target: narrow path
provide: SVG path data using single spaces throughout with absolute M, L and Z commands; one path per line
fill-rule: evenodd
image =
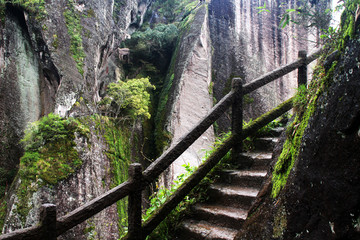
M 255 139 L 255 150 L 247 153 L 243 153 L 237 163 L 233 163 L 234 167 L 231 169 L 224 169 L 219 173 L 220 177 L 216 183 L 212 184 L 208 190 L 209 198 L 206 202 L 196 204 L 192 209 L 192 215 L 185 219 L 182 223 L 177 235 L 177 240 L 204 239 L 216 239 L 233 240 L 247 217 L 249 210 L 254 202 L 267 175 L 269 166 L 273 153 L 273 149 L 283 128 L 279 128 L 273 130 L 266 136 Z M 240 169 L 239 165 L 243 162 L 251 162 L 251 167 L 247 169 Z

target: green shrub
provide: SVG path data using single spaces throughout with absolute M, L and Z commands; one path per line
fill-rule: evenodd
M 22 7 L 27 11 L 30 13 L 35 15 L 37 20 L 43 20 L 46 15 L 47 14 L 45 8 L 45 0 L 14 0 L 12 2 L 14 5 L 18 5 Z M 2 3 L 6 1 L 0 1 L 0 4 L 4 4 Z
M 150 95 L 148 90 L 156 88 L 150 83 L 148 78 L 142 78 L 138 79 L 130 79 L 125 82 L 121 81 L 114 83 L 110 83 L 107 90 L 107 95 L 99 104 L 105 108 L 105 113 L 113 115 L 116 117 L 120 117 L 122 112 L 123 117 L 129 116 L 132 120 L 141 117 L 146 118 L 150 118 L 149 107 L 150 99 Z
M 178 31 L 177 27 L 173 24 L 166 25 L 162 24 L 158 24 L 154 29 L 148 28 L 144 31 L 138 31 L 132 34 L 131 38 L 125 42 L 126 47 L 130 48 L 135 57 L 139 59 L 144 59 L 151 62 L 155 62 L 162 55 L 170 55 L 167 53 L 172 53 L 176 40 L 178 36 Z

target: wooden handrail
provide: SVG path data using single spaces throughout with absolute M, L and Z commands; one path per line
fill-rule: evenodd
M 243 94 L 247 94 L 273 81 L 295 70 L 303 65 L 307 65 L 319 57 L 319 55 L 324 51 L 321 49 L 316 51 L 312 54 L 306 57 L 305 63 L 303 59 L 299 59 L 291 63 L 284 66 L 278 68 L 266 74 L 259 77 L 248 83 L 243 85 Z
M 40 239 L 39 237 L 43 236 L 42 235 L 42 226 L 38 225 L 35 226 L 26 228 L 14 231 L 14 232 L 9 233 L 2 235 L 0 235 L 0 240 L 17 240 L 22 239 L 27 240 Z
M 172 147 L 165 152 L 148 167 L 143 173 L 141 183 L 129 180 L 112 189 L 62 217 L 58 218 L 56 222 L 56 235 L 58 236 L 98 213 L 107 207 L 136 191 L 142 190 L 151 183 L 193 143 L 231 106 L 236 96 L 237 92 L 233 89 L 216 104 L 204 118 Z M 154 229 L 166 216 L 189 192 L 201 180 L 232 147 L 235 141 L 238 141 L 252 134 L 265 125 L 278 117 L 292 108 L 292 98 L 291 98 L 274 109 L 263 115 L 254 121 L 246 128 L 242 130 L 242 134 L 238 136 L 232 136 L 211 155 L 205 164 L 201 165 L 195 173 L 187 179 L 184 183 L 168 201 L 159 209 L 157 213 L 144 223 L 142 230 L 142 238 L 151 233 Z M 249 93 L 294 70 L 305 66 L 315 60 L 323 51 L 319 50 L 314 53 L 306 57 L 297 60 L 262 76 L 242 86 L 241 95 Z M 0 235 L 0 240 L 4 239 L 33 239 L 45 236 L 43 232 L 45 228 L 41 225 L 15 231 L 11 233 Z
M 190 192 L 210 171 L 226 154 L 230 150 L 236 141 L 237 142 L 243 140 L 247 137 L 255 133 L 260 129 L 265 126 L 269 123 L 282 115 L 288 111 L 292 108 L 293 98 L 291 98 L 272 110 L 264 114 L 251 123 L 243 129 L 243 134 L 237 139 L 233 136 L 232 136 L 225 140 L 223 144 L 217 148 L 199 168 L 187 179 L 185 181 L 157 211 L 151 218 L 146 221 L 143 225 L 143 234 L 146 236 L 150 234 L 165 218 Z
M 152 182 L 174 161 L 193 143 L 223 114 L 230 106 L 233 100 L 233 96 L 234 92 L 232 91 L 224 96 L 210 111 L 201 121 L 184 136 L 182 137 L 176 145 L 172 147 L 163 154 L 149 166 L 147 168 L 144 172 L 144 177 L 148 183 Z
M 125 197 L 129 195 L 132 189 L 142 186 L 134 186 L 131 181 L 127 181 L 112 189 L 107 192 L 76 209 L 62 217 L 58 218 L 57 223 L 57 236 L 58 236 L 75 226 L 98 213 L 107 207 L 115 203 Z

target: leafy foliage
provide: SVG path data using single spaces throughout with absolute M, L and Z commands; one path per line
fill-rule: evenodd
M 45 0 L 11 0 L 13 1 L 0 0 L 0 6 L 3 5 L 8 2 L 11 2 L 12 4 L 20 6 L 30 13 L 35 15 L 37 20 L 43 20 L 46 15 L 47 14 L 45 8 Z
M 100 105 L 105 106 L 106 112 L 112 114 L 119 118 L 121 113 L 126 111 L 126 115 L 133 119 L 135 119 L 139 117 L 150 118 L 150 115 L 148 106 L 150 102 L 150 95 L 148 91 L 150 89 L 155 89 L 155 87 L 150 83 L 148 78 L 142 78 L 138 79 L 130 79 L 125 82 L 119 81 L 116 83 L 110 83 L 107 90 L 107 95 L 100 103 Z
M 63 14 L 65 18 L 66 25 L 68 29 L 68 33 L 70 37 L 70 51 L 74 60 L 75 60 L 77 68 L 80 74 L 83 75 L 84 73 L 84 60 L 86 56 L 84 52 L 83 46 L 82 43 L 82 37 L 81 14 L 75 9 L 74 4 L 74 0 L 67 0 L 67 8 L 64 12 Z
M 208 186 L 216 180 L 219 168 L 222 168 L 228 165 L 228 161 L 230 157 L 230 152 L 224 156 L 219 164 L 190 192 L 166 218 L 153 232 L 147 239 L 173 239 L 172 236 L 173 231 L 178 225 L 184 217 L 190 210 L 190 207 L 197 202 L 201 202 L 208 199 L 207 192 Z M 150 198 L 150 206 L 143 217 L 144 221 L 148 220 L 171 196 L 197 169 L 198 167 L 188 164 L 181 165 L 186 169 L 185 173 L 179 175 L 169 189 L 162 187 L 158 188 L 156 192 Z M 206 163 L 206 159 L 222 145 L 224 141 L 231 136 L 231 132 L 229 132 L 216 139 L 212 148 L 206 151 L 202 161 Z
M 297 8 L 286 9 L 280 21 L 280 26 L 283 28 L 291 23 L 300 24 L 308 28 L 311 27 L 316 27 L 319 29 L 327 29 L 331 19 L 331 10 L 326 8 L 327 6 L 327 0 L 301 0 L 297 2 Z
M 189 210 L 189 207 L 197 201 L 197 197 L 192 193 L 184 198 L 184 200 L 178 204 L 176 208 L 167 216 L 165 220 L 160 223 L 158 227 L 154 230 L 152 234 L 147 237 L 147 239 L 172 239 L 172 230 L 176 229 L 176 228 L 182 219 Z M 148 220 L 151 216 L 157 212 L 157 211 L 171 196 L 185 181 L 185 180 L 198 168 L 189 164 L 185 164 L 181 166 L 185 167 L 186 173 L 179 175 L 172 185 L 170 189 L 163 187 L 158 188 L 156 192 L 150 197 L 150 206 L 143 217 L 143 221 Z
M 178 31 L 177 27 L 173 24 L 166 25 L 164 24 L 158 24 L 155 28 L 151 29 L 149 26 L 145 31 L 138 31 L 132 34 L 131 38 L 125 42 L 126 47 L 130 48 L 135 58 L 139 59 L 143 59 L 147 61 L 156 63 L 163 55 L 167 55 L 171 56 L 176 40 L 178 36 Z
M 258 12 L 259 14 L 263 12 L 266 12 L 271 13 L 271 12 L 268 8 L 267 10 L 266 2 L 264 2 L 264 5 L 256 8 L 257 9 L 260 11 Z

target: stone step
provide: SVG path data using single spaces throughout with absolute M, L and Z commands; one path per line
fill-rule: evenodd
M 281 134 L 285 129 L 284 127 L 275 127 L 277 128 L 273 128 L 268 131 L 269 132 L 264 133 L 260 133 L 256 134 L 256 136 L 261 137 L 279 137 Z
M 195 219 L 199 220 L 206 219 L 206 221 L 217 226 L 229 228 L 239 229 L 244 221 L 247 217 L 248 211 L 244 209 L 239 208 L 235 208 L 221 205 L 211 204 L 201 203 L 203 204 L 196 204 L 193 208 L 193 214 Z
M 209 197 L 209 203 L 221 204 L 225 206 L 237 208 L 249 209 L 252 203 L 256 197 L 259 191 L 259 189 L 247 187 L 242 187 L 234 185 L 224 184 L 211 184 L 208 191 Z
M 219 177 L 219 179 L 222 183 L 233 184 L 238 186 L 247 187 L 257 187 L 257 188 L 261 187 L 263 181 L 267 174 L 267 170 L 223 170 L 219 172 L 220 179 Z
M 259 137 L 261 138 L 256 138 L 253 143 L 256 151 L 273 151 L 273 149 L 278 142 L 279 142 L 279 138 L 273 137 Z
M 260 152 L 249 152 L 241 153 L 240 157 L 239 162 L 243 161 L 246 162 L 251 162 L 251 169 L 254 170 L 262 170 L 267 171 L 270 163 L 271 162 L 273 153 L 268 151 L 267 152 L 263 151 L 258 151 Z
M 177 237 L 178 240 L 207 239 L 212 240 L 212 239 L 221 240 L 233 240 L 238 232 L 236 230 L 217 226 L 208 222 L 204 221 L 189 220 L 185 220 L 182 224 L 181 228 L 181 232 L 180 236 Z

